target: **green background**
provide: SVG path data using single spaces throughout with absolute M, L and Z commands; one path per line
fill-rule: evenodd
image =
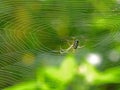
M 120 90 L 120 38 L 120 0 L 0 0 L 0 90 Z M 101 58 L 99 64 L 95 65 L 87 60 L 89 54 L 93 54 L 98 56 Z M 72 49 L 67 51 L 66 53 L 61 53 L 59 52 L 64 51 L 72 45 L 76 39 L 79 40 L 79 46 L 84 46 L 83 48 L 79 48 L 74 51 Z

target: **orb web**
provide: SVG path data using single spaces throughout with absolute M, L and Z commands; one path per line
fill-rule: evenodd
M 60 55 L 60 47 L 67 45 L 67 40 L 72 40 L 72 37 L 79 39 L 80 43 L 84 45 L 85 43 L 86 48 L 93 47 L 91 48 L 101 47 L 104 45 L 108 45 L 108 47 L 113 48 L 109 46 L 114 40 L 116 38 L 120 35 L 119 30 L 119 15 L 117 18 L 113 18 L 114 14 L 111 13 L 111 11 L 104 12 L 102 13 L 94 10 L 94 7 L 86 0 L 74 0 L 70 1 L 66 0 L 52 1 L 28 0 L 30 1 L 24 0 L 3 0 L 1 1 L 0 2 L 0 88 L 3 88 L 14 84 L 17 82 L 19 82 L 30 74 L 34 74 L 34 70 L 33 69 L 35 68 L 34 64 L 36 56 L 40 54 L 44 54 L 49 53 L 55 55 L 56 53 Z M 97 18 L 95 18 L 90 18 L 94 16 Z M 109 19 L 110 23 L 107 23 Z M 92 23 L 91 21 L 93 19 Z M 115 23 L 112 22 L 114 21 Z M 29 61 L 30 63 L 27 62 Z M 32 70 L 33 72 L 30 71 Z

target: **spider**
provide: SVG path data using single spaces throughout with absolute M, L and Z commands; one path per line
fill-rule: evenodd
M 61 54 L 66 53 L 72 49 L 75 50 L 78 48 L 83 48 L 85 46 L 79 46 L 79 40 L 76 39 L 76 41 L 75 39 L 72 45 L 69 45 L 71 46 L 66 49 L 61 49 L 60 47 L 60 52 Z

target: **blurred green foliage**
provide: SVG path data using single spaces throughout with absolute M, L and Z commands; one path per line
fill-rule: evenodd
M 37 70 L 36 79 L 37 80 L 22 83 L 7 89 L 3 89 L 6 90 L 66 90 L 69 85 L 70 84 L 71 84 L 70 88 L 72 89 L 79 90 L 85 90 L 87 89 L 85 85 L 84 86 L 80 85 L 81 80 L 80 80 L 78 85 L 76 85 L 76 82 L 71 83 L 75 78 L 77 76 L 84 78 L 88 84 L 93 85 L 97 85 L 109 83 L 120 83 L 120 76 L 119 78 L 120 72 L 119 73 L 120 67 L 112 68 L 107 70 L 103 72 L 99 72 L 99 71 L 95 69 L 96 68 L 86 62 L 82 63 L 82 64 L 77 66 L 77 64 L 73 56 L 67 56 L 63 61 L 59 67 L 54 67 L 48 66 L 41 69 L 41 67 Z M 112 71 L 112 75 L 111 73 Z
M 0 0 L 0 89 L 3 90 L 120 90 L 120 44 L 120 38 L 119 40 L 120 32 L 120 6 L 119 8 L 120 2 L 119 0 Z M 73 54 L 72 50 L 71 50 L 64 54 L 59 53 L 63 48 L 63 51 L 73 44 L 73 39 L 78 39 L 80 46 L 85 46 L 80 49 L 78 48 Z

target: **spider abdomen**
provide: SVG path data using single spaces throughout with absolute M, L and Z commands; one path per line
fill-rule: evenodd
M 78 48 L 79 42 L 78 40 L 75 40 L 73 44 L 73 48 L 76 49 Z

